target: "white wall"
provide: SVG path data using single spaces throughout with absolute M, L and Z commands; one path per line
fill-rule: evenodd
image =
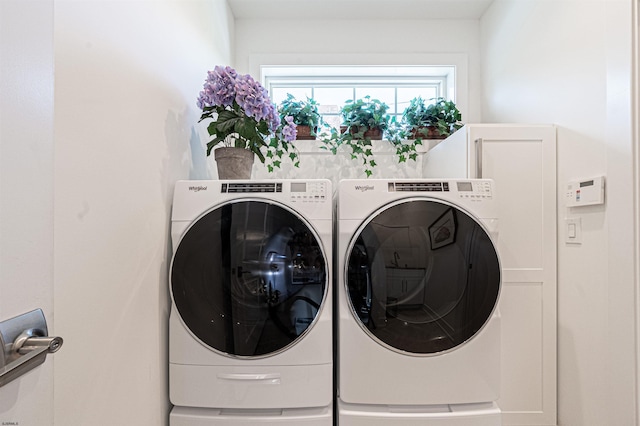
M 468 54 L 469 84 L 468 121 L 501 121 L 554 122 L 559 125 L 559 182 L 600 173 L 607 173 L 607 206 L 567 212 L 560 196 L 560 220 L 566 215 L 582 217 L 585 242 L 580 246 L 559 245 L 559 363 L 560 425 L 634 425 L 634 365 L 631 206 L 631 147 L 628 98 L 631 0 L 498 0 L 479 26 L 477 22 L 412 22 L 384 23 L 385 41 L 351 47 L 344 37 L 370 33 L 373 23 L 353 21 L 336 30 L 335 23 L 313 21 L 279 27 L 276 22 L 237 21 L 237 49 L 232 50 L 233 22 L 223 1 L 55 1 L 55 15 L 52 0 L 30 1 L 1 0 L 0 5 L 0 253 L 0 320 L 41 305 L 51 322 L 52 270 L 55 289 L 55 319 L 52 330 L 65 338 L 65 347 L 18 389 L 21 408 L 0 389 L 0 421 L 49 424 L 28 405 L 46 404 L 41 413 L 50 413 L 50 366 L 55 365 L 55 425 L 166 424 L 166 348 L 168 224 L 172 184 L 178 178 L 208 178 L 208 164 L 193 126 L 198 117 L 194 102 L 206 72 L 216 64 L 235 64 L 241 72 L 256 72 L 250 59 L 266 55 L 309 55 L 308 46 L 322 58 L 344 59 L 355 52 L 368 54 L 371 61 L 451 52 Z M 53 35 L 55 23 L 55 174 L 53 168 Z M 318 28 L 324 40 L 285 36 L 289 34 L 316 34 Z M 454 36 L 434 45 L 427 41 L 442 32 Z
M 235 63 L 239 72 L 250 73 L 257 79 L 260 75 L 260 65 L 296 65 L 301 64 L 318 65 L 427 65 L 457 62 L 462 69 L 463 80 L 458 81 L 459 89 L 456 100 L 466 122 L 480 122 L 480 91 L 479 20 L 473 20 L 355 20 L 265 20 L 241 19 L 236 21 L 236 34 Z
M 170 246 L 168 232 L 173 184 L 177 179 L 208 177 L 204 150 L 194 128 L 199 116 L 195 101 L 208 71 L 216 64 L 232 62 L 233 19 L 224 0 L 88 1 L 57 0 L 55 6 L 55 244 L 54 267 L 56 330 L 66 339 L 63 349 L 56 354 L 55 379 L 55 424 L 68 426 L 128 424 L 133 425 L 159 425 L 168 423 L 168 391 L 167 328 L 169 301 L 167 277 Z
M 517 122 L 554 123 L 558 125 L 558 214 L 559 222 L 558 267 L 559 424 L 568 426 L 637 425 L 635 414 L 635 367 L 633 255 L 632 146 L 630 119 L 631 0 L 567 0 L 545 1 L 521 0 L 497 0 L 482 19 L 483 119 L 489 122 Z M 605 173 L 607 180 L 607 200 L 604 206 L 567 209 L 563 198 L 566 181 Z M 581 217 L 583 230 L 583 243 L 579 245 L 564 244 L 564 217 Z
M 0 322 L 39 307 L 43 309 L 51 333 L 55 332 L 53 325 L 53 129 L 53 0 L 30 1 L 2 0 L 0 4 Z M 46 425 L 53 414 L 53 361 L 50 356 L 44 365 L 0 389 L 0 424 Z

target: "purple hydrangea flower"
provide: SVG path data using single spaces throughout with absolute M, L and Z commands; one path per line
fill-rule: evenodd
M 253 118 L 257 121 L 266 120 L 269 128 L 272 132 L 276 130 L 280 124 L 280 119 L 275 105 L 271 103 L 267 90 L 249 75 L 240 75 L 231 67 L 216 66 L 213 71 L 208 71 L 207 78 L 197 100 L 197 104 L 200 109 L 216 106 L 231 107 L 235 101 L 248 117 Z
M 227 106 L 231 106 L 235 98 L 235 82 L 237 78 L 237 73 L 233 68 L 229 67 L 216 66 L 213 71 L 208 71 L 207 78 L 205 82 L 203 91 L 200 92 L 197 103 L 199 108 L 209 107 L 218 105 Z
M 248 74 L 236 77 L 235 87 L 236 93 L 235 100 L 238 104 L 245 112 L 247 116 L 254 118 L 258 121 L 267 119 L 275 108 L 269 99 L 268 92 Z
M 272 132 L 275 132 L 281 124 L 281 120 L 276 108 L 274 104 L 270 104 L 271 107 L 265 119 L 267 120 L 269 128 Z
M 274 141 L 278 148 L 274 151 L 276 158 L 280 158 L 284 152 L 288 152 L 292 159 L 297 157 L 297 153 L 291 150 L 294 146 L 286 144 L 293 142 L 297 136 L 297 130 L 292 117 L 285 117 L 286 123 L 281 127 L 281 120 L 276 107 L 271 101 L 266 89 L 249 75 L 238 75 L 236 71 L 230 67 L 215 66 L 214 70 L 208 71 L 203 88 L 197 99 L 197 106 L 204 111 L 200 120 L 211 119 L 214 126 L 209 125 L 207 129 L 214 140 L 207 144 L 207 156 L 217 143 L 223 143 L 227 146 L 240 146 L 244 143 L 244 148 L 259 154 L 263 146 L 255 138 L 268 140 L 270 145 L 268 149 L 272 149 Z M 237 118 L 247 118 L 242 126 L 224 125 Z M 279 160 L 274 161 L 270 168 L 278 167 Z M 225 110 L 232 113 L 220 116 Z M 264 154 L 261 158 L 264 163 Z
M 293 116 L 286 116 L 285 119 L 286 124 L 284 126 L 282 130 L 282 135 L 287 142 L 292 142 L 296 140 L 297 134 L 297 128 L 293 120 Z

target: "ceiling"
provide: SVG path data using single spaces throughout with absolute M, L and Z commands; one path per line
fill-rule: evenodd
M 235 19 L 348 19 L 352 20 L 365 19 L 369 20 L 402 19 L 479 19 L 494 0 L 227 0 Z

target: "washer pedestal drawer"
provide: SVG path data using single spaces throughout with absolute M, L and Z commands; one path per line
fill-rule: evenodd
M 324 407 L 330 405 L 333 399 L 333 364 L 271 366 L 254 364 L 245 367 L 188 365 L 169 363 L 170 399 L 171 403 L 177 406 L 185 406 L 205 408 L 249 409 Z
M 332 405 L 325 407 L 293 409 L 236 410 L 207 409 L 188 407 L 173 407 L 170 416 L 170 426 L 256 426 L 260 425 L 271 426 L 333 426 Z

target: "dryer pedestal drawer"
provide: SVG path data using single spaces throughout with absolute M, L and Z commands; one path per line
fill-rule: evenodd
M 469 426 L 501 426 L 501 412 L 495 403 L 463 404 L 436 406 L 409 406 L 405 407 L 372 405 L 359 405 L 349 404 L 338 401 L 339 426 Z

